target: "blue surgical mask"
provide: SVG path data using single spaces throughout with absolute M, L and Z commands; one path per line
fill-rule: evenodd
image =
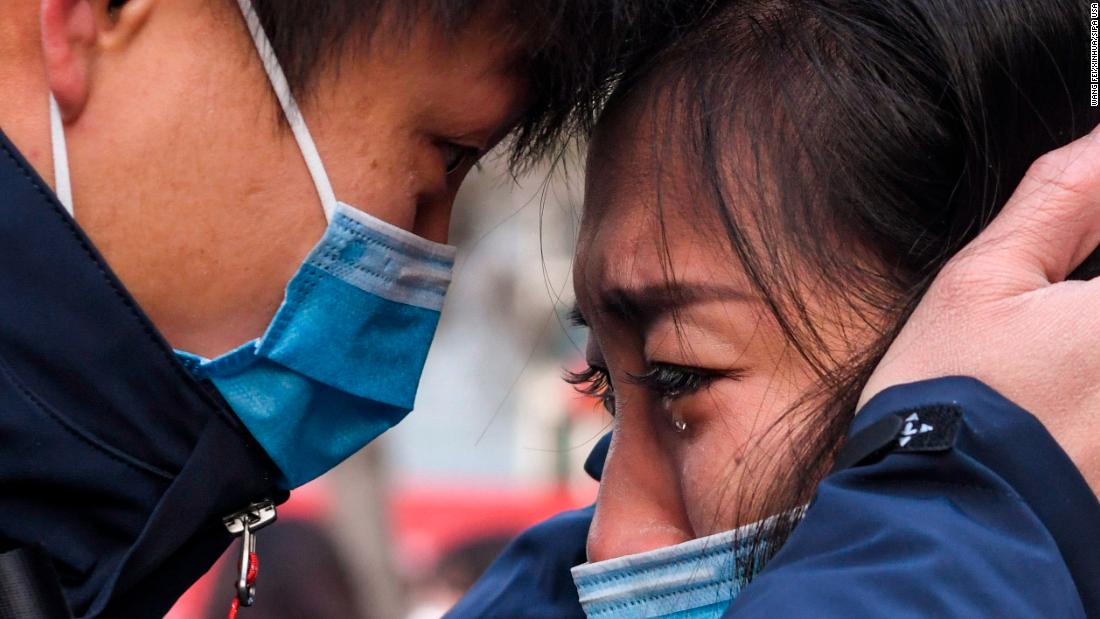
M 295 488 L 326 472 L 402 419 L 412 409 L 422 369 L 435 332 L 453 264 L 453 249 L 423 240 L 340 203 L 324 235 L 288 285 L 284 301 L 262 337 L 211 361 L 179 353 L 198 378 L 209 378 L 282 472 L 286 488 Z
M 212 360 L 177 350 L 181 359 L 198 378 L 209 378 L 282 472 L 284 488 L 293 489 L 323 474 L 401 420 L 412 409 L 418 385 L 452 273 L 455 249 L 417 236 L 338 201 L 311 136 L 265 34 L 249 0 L 238 0 L 263 64 L 314 181 L 329 226 L 287 286 L 284 300 L 263 336 Z M 59 199 L 72 214 L 63 129 L 55 102 L 51 98 L 51 117 Z
M 650 551 L 594 563 L 587 563 L 571 568 L 581 605 L 589 619 L 657 618 L 696 619 L 719 619 L 745 585 L 763 568 L 758 558 L 766 549 L 768 532 L 775 521 L 774 517 L 729 531 Z M 796 518 L 802 514 L 800 509 L 790 513 Z

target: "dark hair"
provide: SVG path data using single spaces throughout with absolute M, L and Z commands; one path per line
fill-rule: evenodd
M 899 329 L 944 263 L 991 221 L 1037 157 L 1083 135 L 1100 122 L 1100 113 L 1089 105 L 1088 18 L 1079 0 L 731 0 L 721 3 L 706 20 L 624 79 L 608 109 L 647 104 L 661 140 L 661 160 L 676 160 L 692 171 L 693 200 L 658 206 L 660 216 L 712 222 L 716 212 L 724 228 L 698 232 L 719 235 L 731 248 L 793 347 L 815 371 L 818 386 L 768 431 L 790 432 L 785 459 L 773 458 L 737 496 L 743 521 L 787 511 L 809 500 L 847 432 L 861 389 Z M 861 350 L 838 352 L 827 345 L 826 327 L 798 286 L 812 272 L 815 300 L 871 332 L 874 342 Z M 771 557 L 796 523 L 790 518 L 750 560 L 755 563 Z
M 295 94 L 302 96 L 324 62 L 356 36 L 367 40 L 377 28 L 407 30 L 423 18 L 431 19 L 448 35 L 458 34 L 480 11 L 496 11 L 513 21 L 510 25 L 522 39 L 524 56 L 521 68 L 530 76 L 531 103 L 512 135 L 511 160 L 515 168 L 561 148 L 572 137 L 585 135 L 593 125 L 602 104 L 622 70 L 635 57 L 657 47 L 712 4 L 712 0 L 326 0 L 322 2 L 303 2 L 299 0 L 252 0 Z

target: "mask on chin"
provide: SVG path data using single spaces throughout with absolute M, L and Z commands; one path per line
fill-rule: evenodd
M 177 350 L 179 357 L 198 379 L 210 379 L 248 429 L 280 469 L 285 489 L 297 488 L 332 468 L 402 419 L 412 409 L 419 381 L 453 271 L 455 248 L 427 240 L 338 201 L 310 133 L 250 1 L 238 0 L 257 50 L 316 187 L 329 226 L 287 286 L 284 300 L 263 336 L 212 360 Z M 57 194 L 71 215 L 73 211 L 63 127 L 55 100 L 51 96 L 50 111 Z
M 571 569 L 582 607 L 589 619 L 656 618 L 695 619 L 719 619 L 742 589 L 763 567 L 758 557 L 767 549 L 769 532 L 779 518 L 801 518 L 804 507 L 791 512 L 746 525 L 737 529 L 646 552 L 593 563 L 585 563 Z

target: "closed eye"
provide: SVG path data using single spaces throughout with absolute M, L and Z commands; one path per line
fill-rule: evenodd
M 477 161 L 481 154 L 480 150 L 474 147 L 462 145 L 451 142 L 442 142 L 439 146 L 443 159 L 445 174 L 450 175 L 467 166 Z

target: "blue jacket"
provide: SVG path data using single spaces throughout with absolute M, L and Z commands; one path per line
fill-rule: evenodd
M 1025 618 L 1100 617 L 1100 504 L 1068 457 L 1035 418 L 975 379 L 952 377 L 899 386 L 877 395 L 856 417 L 835 469 L 821 484 L 805 518 L 784 547 L 727 611 L 727 618 L 826 617 L 1016 617 Z M 592 507 L 557 516 L 519 535 L 448 616 L 454 618 L 584 617 L 567 570 L 585 560 L 584 547 Z
M 220 519 L 262 499 L 285 500 L 285 493 L 276 490 L 274 466 L 210 385 L 194 381 L 81 231 L 66 214 L 49 188 L 0 132 L 0 554 L 40 545 L 51 560 L 75 617 L 159 617 L 215 561 L 232 539 Z

